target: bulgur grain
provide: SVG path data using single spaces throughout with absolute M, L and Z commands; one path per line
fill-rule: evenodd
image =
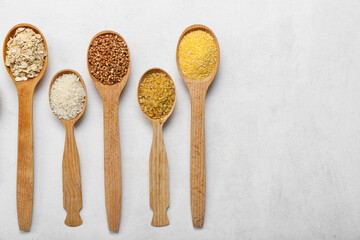
M 140 82 L 138 96 L 139 103 L 142 110 L 149 118 L 154 119 L 160 119 L 168 114 L 172 110 L 175 100 L 175 87 L 173 82 L 170 77 L 166 74 L 162 72 L 155 72 L 149 74 Z

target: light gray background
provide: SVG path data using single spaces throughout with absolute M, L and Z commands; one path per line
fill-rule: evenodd
M 162 0 L 152 1 L 26 1 L 0 0 L 0 38 L 4 39 L 10 28 L 21 22 L 28 22 L 38 27 L 46 37 L 49 50 L 49 61 L 46 73 L 36 90 L 34 98 L 34 157 L 35 170 L 33 214 L 31 232 L 20 233 L 17 224 L 16 201 L 16 170 L 18 109 L 16 89 L 4 67 L 0 68 L 0 239 L 257 239 L 360 239 L 360 0 L 315 0 L 293 1 L 286 0 L 264 1 L 259 0 L 223 1 Z M 89 77 L 86 65 L 86 51 L 91 38 L 98 32 L 107 29 L 117 31 L 124 37 L 130 48 L 132 59 L 131 75 L 120 99 L 119 113 L 122 162 L 123 197 L 120 232 L 116 235 L 108 232 L 105 212 L 103 170 L 103 122 L 101 98 Z M 178 38 L 185 28 L 196 23 L 205 24 L 213 30 L 218 38 L 221 51 L 221 61 L 218 74 L 209 91 L 206 101 L 207 202 L 205 224 L 202 230 L 192 229 L 189 188 L 190 100 L 187 89 L 177 71 L 175 53 Z M 170 191 L 169 226 L 162 228 L 150 227 L 152 212 L 149 207 L 148 186 L 148 160 L 152 136 L 152 127 L 140 110 L 137 102 L 136 91 L 140 76 L 151 67 L 161 67 L 172 76 L 176 86 L 177 98 L 175 109 L 164 130 L 164 136 L 169 163 Z M 62 159 L 65 129 L 49 109 L 48 92 L 50 80 L 55 73 L 63 68 L 73 68 L 83 76 L 88 90 L 88 103 L 86 111 L 75 132 L 80 157 L 83 195 L 82 226 L 71 228 L 64 226 L 65 212 L 62 206 Z

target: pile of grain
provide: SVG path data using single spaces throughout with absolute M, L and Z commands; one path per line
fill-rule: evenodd
M 166 74 L 162 72 L 155 72 L 147 75 L 140 83 L 138 91 L 138 98 L 140 106 L 142 110 L 149 118 L 154 119 L 159 119 L 169 114 L 173 107 L 175 100 L 175 87 L 173 82 L 170 77 Z
M 180 67 L 185 76 L 191 79 L 203 79 L 210 75 L 214 70 L 217 58 L 217 47 L 215 41 L 211 35 L 205 31 L 197 30 L 198 31 L 193 31 L 185 35 L 180 42 L 178 54 Z
M 74 74 L 63 74 L 55 80 L 51 88 L 50 95 L 50 104 L 53 112 L 62 119 L 66 120 L 70 120 L 75 118 L 82 111 L 86 95 L 85 91 L 78 77 Z
M 33 78 L 37 76 L 41 70 L 44 64 L 44 60 L 47 54 L 45 48 L 44 40 L 42 38 L 40 34 L 36 34 L 32 29 L 28 28 L 18 28 L 15 33 L 13 38 L 11 38 L 7 43 L 7 49 L 6 54 L 5 65 L 9 67 L 16 81 L 24 81 Z
M 121 81 L 128 71 L 130 60 L 129 51 L 127 45 L 123 39 L 119 35 L 111 33 L 103 34 L 96 37 L 91 43 L 88 53 L 88 61 L 91 74 L 99 81 L 103 84 L 108 85 L 112 85 L 116 83 Z

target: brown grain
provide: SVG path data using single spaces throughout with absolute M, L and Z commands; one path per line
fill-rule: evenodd
M 127 45 L 125 41 L 119 36 L 115 34 L 110 33 L 106 33 L 95 38 L 92 42 L 89 49 L 88 58 L 90 73 L 99 81 L 103 84 L 108 85 L 112 85 L 118 82 L 120 82 L 127 73 L 129 68 L 129 53 Z

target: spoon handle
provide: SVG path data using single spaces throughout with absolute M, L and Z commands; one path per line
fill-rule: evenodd
M 17 209 L 19 229 L 23 231 L 29 231 L 30 229 L 32 217 L 33 195 L 33 120 L 32 116 L 33 112 L 33 96 L 34 88 L 30 87 L 22 87 L 20 86 L 17 88 L 19 101 L 18 132 L 17 178 Z
M 162 132 L 162 124 L 158 123 L 160 122 L 156 120 L 152 121 L 153 127 L 153 137 L 150 155 L 149 167 L 150 171 L 149 173 L 150 179 L 150 206 L 153 211 L 153 216 L 152 220 L 151 225 L 159 227 L 168 225 L 169 221 L 167 215 L 167 210 L 169 206 L 169 192 L 168 169 L 168 162 L 164 142 Z
M 110 231 L 117 232 L 119 229 L 121 213 L 121 157 L 120 150 L 119 127 L 118 104 L 118 96 L 117 99 L 103 99 L 104 115 L 104 162 L 105 184 L 105 197 L 108 227 Z
M 191 195 L 191 207 L 193 226 L 201 228 L 203 226 L 205 211 L 206 183 L 205 158 L 205 131 L 204 112 L 205 98 L 206 90 L 203 94 L 201 91 L 194 91 L 191 95 L 191 150 L 190 173 Z
M 74 122 L 65 121 L 64 123 L 66 130 L 66 134 L 64 151 L 63 158 L 63 208 L 67 211 L 67 215 L 64 223 L 68 226 L 74 227 L 78 226 L 82 224 L 82 220 L 79 213 L 82 208 L 82 193 L 81 186 L 80 163 L 76 143 L 74 135 Z

